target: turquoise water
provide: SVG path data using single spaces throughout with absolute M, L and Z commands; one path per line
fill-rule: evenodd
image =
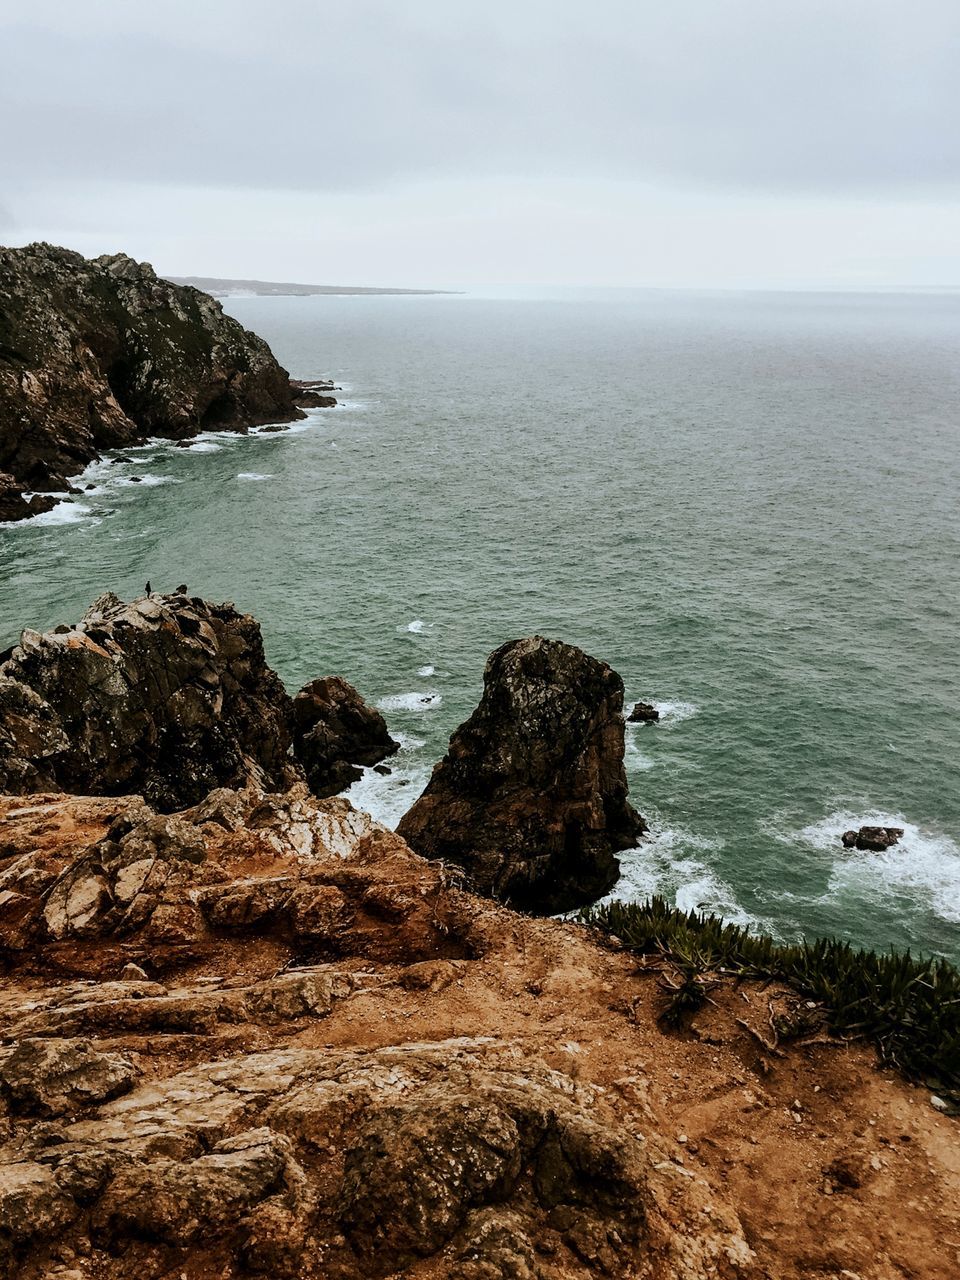
M 535 631 L 577 643 L 621 672 L 630 698 L 660 703 L 662 724 L 627 729 L 632 800 L 652 823 L 655 838 L 627 857 L 619 895 L 660 892 L 790 936 L 832 933 L 863 944 L 908 946 L 960 958 L 960 557 L 960 297 L 952 295 L 704 295 L 630 292 L 448 298 L 247 298 L 228 301 L 229 311 L 262 334 L 297 377 L 336 376 L 344 403 L 282 434 L 206 438 L 190 450 L 150 444 L 129 464 L 95 466 L 84 481 L 98 488 L 30 524 L 0 530 L 0 646 L 13 642 L 20 628 L 73 620 L 101 590 L 169 589 L 185 579 L 194 593 L 233 600 L 261 618 L 268 657 L 293 690 L 318 673 L 341 672 L 380 705 L 405 744 L 390 778 L 368 775 L 353 791 L 358 802 L 394 822 L 417 794 L 452 730 L 476 704 L 485 655 L 504 640 Z M 882 856 L 844 852 L 838 832 L 875 817 L 907 826 L 905 841 Z

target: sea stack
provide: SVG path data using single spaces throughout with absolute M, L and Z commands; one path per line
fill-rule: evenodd
M 536 636 L 504 644 L 491 655 L 485 667 L 483 696 L 474 714 L 453 733 L 446 756 L 436 767 L 423 794 L 401 821 L 397 832 L 420 854 L 464 866 L 475 890 L 533 912 L 545 914 L 572 909 L 596 899 L 611 888 L 620 874 L 616 852 L 633 846 L 647 827 L 628 802 L 624 760 L 623 682 L 610 667 L 569 644 Z
M 119 253 L 89 260 L 67 249 L 38 242 L 22 248 L 0 248 L 0 521 L 21 519 L 52 507 L 54 500 L 28 494 L 68 491 L 68 477 L 79 472 L 104 449 L 125 446 L 153 435 L 182 440 L 205 430 L 243 430 L 258 424 L 295 420 L 305 415 L 295 402 L 308 392 L 292 385 L 266 343 L 223 312 L 220 302 L 197 290 L 160 279 L 151 266 Z

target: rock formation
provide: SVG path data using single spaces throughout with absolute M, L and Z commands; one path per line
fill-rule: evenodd
M 293 701 L 294 754 L 304 767 L 312 792 L 320 797 L 336 794 L 362 776 L 361 765 L 373 766 L 398 750 L 400 745 L 390 737 L 385 720 L 379 712 L 365 703 L 356 689 L 341 677 L 331 676 L 312 681 L 301 689 Z
M 0 519 L 18 519 L 37 511 L 35 499 L 14 500 L 17 493 L 67 490 L 67 477 L 82 470 L 102 449 L 122 446 L 152 435 L 182 440 L 202 430 L 237 429 L 304 416 L 295 403 L 297 393 L 265 342 L 225 314 L 219 302 L 193 288 L 175 285 L 157 277 L 151 266 L 120 254 L 88 260 L 76 253 L 45 243 L 0 250 Z
M 785 1044 L 773 1055 L 757 1047 L 792 995 L 772 983 L 715 984 L 694 1037 L 665 1035 L 657 1021 L 659 967 L 598 943 L 582 926 L 521 917 L 465 891 L 442 863 L 428 862 L 342 799 L 316 801 L 301 784 L 282 794 L 219 789 L 189 810 L 158 817 L 137 797 L 0 797 L 0 1274 L 3 1280 L 239 1280 L 253 1276 L 342 1280 L 783 1280 L 850 1275 L 952 1280 L 960 1185 L 941 1116 L 897 1077 L 872 1071 L 869 1052 L 850 1043 Z
M 624 764 L 623 683 L 611 667 L 564 643 L 535 637 L 506 644 L 492 654 L 485 667 L 483 698 L 473 715 L 453 733 L 446 756 L 436 767 L 427 788 L 398 826 L 398 831 L 420 854 L 464 866 L 477 890 L 529 910 L 558 913 L 595 899 L 611 888 L 620 873 L 616 852 L 634 845 L 646 826 L 628 803 Z
M 856 830 L 848 830 L 840 837 L 844 848 L 855 848 L 862 851 L 882 852 L 897 843 L 904 834 L 904 828 L 865 825 Z
M 265 663 L 259 624 L 229 604 L 217 605 L 183 595 L 151 596 L 126 604 L 109 594 L 99 598 L 76 626 L 61 626 L 45 634 L 27 630 L 0 666 L 0 791 L 17 793 L 51 788 L 90 794 L 142 793 L 158 808 L 170 810 L 199 801 L 214 787 L 255 781 L 267 787 L 285 787 L 303 776 L 289 755 L 291 703 L 278 677 Z
M 641 701 L 636 703 L 627 718 L 628 723 L 636 723 L 657 722 L 660 718 L 660 712 L 653 704 Z

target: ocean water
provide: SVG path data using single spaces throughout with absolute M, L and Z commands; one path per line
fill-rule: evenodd
M 454 298 L 231 298 L 227 309 L 266 338 L 296 377 L 336 377 L 343 402 L 280 434 L 202 437 L 189 451 L 151 442 L 126 463 L 99 462 L 82 480 L 95 488 L 25 525 L 0 528 L 0 647 L 21 630 L 74 620 L 102 590 L 169 589 L 185 579 L 193 593 L 235 601 L 261 618 L 268 658 L 293 690 L 316 674 L 343 673 L 382 709 L 403 746 L 387 779 L 368 772 L 350 795 L 392 824 L 414 800 L 453 729 L 477 703 L 485 655 L 506 639 L 537 632 L 569 641 L 610 662 L 624 677 L 628 699 L 652 699 L 662 710 L 660 725 L 627 727 L 627 764 L 633 801 L 651 823 L 654 837 L 626 856 L 618 897 L 654 893 L 789 937 L 824 934 L 960 958 L 960 449 L 960 296 L 488 291 Z M 905 840 L 882 856 L 843 851 L 839 832 L 869 820 L 905 826 Z

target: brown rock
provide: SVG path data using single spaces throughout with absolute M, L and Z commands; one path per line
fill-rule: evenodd
M 426 790 L 398 825 L 398 832 L 420 854 L 465 866 L 477 890 L 529 910 L 547 913 L 567 910 L 597 898 L 611 888 L 620 874 L 616 851 L 633 846 L 647 827 L 628 803 L 624 760 L 623 681 L 609 666 L 564 643 L 535 637 L 506 644 L 490 656 L 484 674 L 484 695 L 476 711 L 451 737 L 448 753 L 436 767 Z
M 321 797 L 335 794 L 363 775 L 357 766 L 376 764 L 399 749 L 399 744 L 390 737 L 385 720 L 378 711 L 366 704 L 355 688 L 340 676 L 329 676 L 311 682 L 302 688 L 293 700 L 293 723 L 294 755 L 304 767 L 312 792 Z
M 895 827 L 869 826 L 863 826 L 858 830 L 848 830 L 840 837 L 844 848 L 855 848 L 862 851 L 883 851 L 897 843 L 904 834 L 904 829 Z
M 91 261 L 71 251 L 46 244 L 31 244 L 23 248 L 0 248 L 0 474 L 0 520 L 21 518 L 54 505 L 48 498 L 23 500 L 23 490 L 67 490 L 67 477 L 83 469 L 102 449 L 127 445 L 151 435 L 181 440 L 204 430 L 242 430 L 255 424 L 302 418 L 287 373 L 278 365 L 266 343 L 223 312 L 221 304 L 202 292 L 159 279 L 148 263 L 137 263 L 124 254 L 106 255 Z
M 88 1042 L 80 1040 L 38 1040 L 24 1039 L 0 1063 L 0 1090 L 17 1111 L 35 1115 L 58 1116 L 118 1096 L 132 1088 L 138 1073 L 130 1062 L 120 1054 L 97 1052 Z
M 657 722 L 660 718 L 659 710 L 651 703 L 641 701 L 636 703 L 626 720 L 630 723 L 640 723 Z
M 286 787 L 302 775 L 289 758 L 291 703 L 276 674 L 266 665 L 258 623 L 229 604 L 215 605 L 195 597 L 154 595 L 125 604 L 112 594 L 99 598 L 74 628 L 59 628 L 43 635 L 27 630 L 0 670 L 0 791 L 21 792 L 47 786 L 87 794 L 140 792 L 157 808 L 168 810 L 199 802 L 213 787 L 242 785 L 251 779 L 268 786 Z

